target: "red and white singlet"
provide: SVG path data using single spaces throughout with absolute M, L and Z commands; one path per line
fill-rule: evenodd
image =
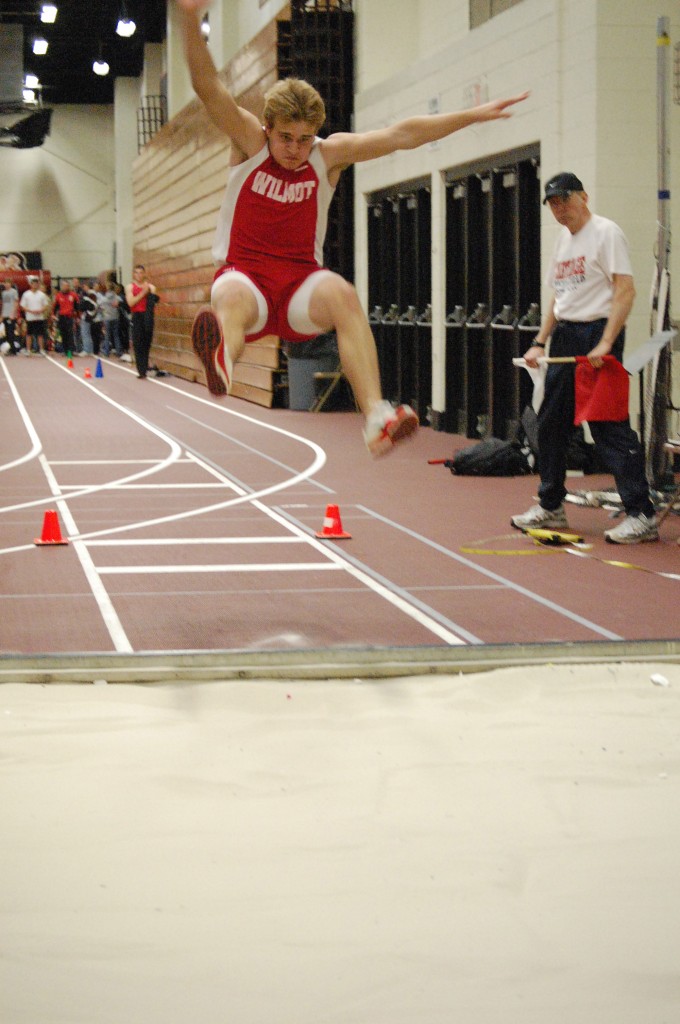
M 321 140 L 316 138 L 307 161 L 295 171 L 282 167 L 271 157 L 267 143 L 255 156 L 230 169 L 228 182 L 221 208 L 212 253 L 216 264 L 234 268 L 248 275 L 263 291 L 271 304 L 276 306 L 285 293 L 289 293 L 294 282 L 300 282 L 323 266 L 323 246 L 327 225 L 328 209 L 335 190 L 328 182 L 326 167 L 318 145 Z

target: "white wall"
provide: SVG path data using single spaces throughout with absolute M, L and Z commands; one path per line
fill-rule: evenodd
M 354 0 L 356 32 L 356 90 L 362 92 L 390 78 L 398 68 L 407 68 L 416 61 L 438 52 L 467 35 L 469 21 L 468 14 L 469 0 L 358 0 Z
M 142 79 L 117 78 L 115 86 L 114 121 L 115 153 L 116 254 L 116 262 L 109 265 L 114 269 L 120 268 L 123 284 L 132 281 L 134 230 L 134 201 L 130 169 L 138 154 L 138 135 L 137 114 L 141 99 Z M 150 83 L 156 91 L 150 94 L 155 96 L 158 91 L 158 79 Z
M 42 147 L 25 150 L 0 148 L 0 179 L 2 183 L 3 199 L 0 211 L 0 250 L 42 251 L 44 268 L 59 276 L 93 276 L 111 265 L 115 234 L 113 111 L 111 106 L 55 106 L 51 124 L 51 132 Z

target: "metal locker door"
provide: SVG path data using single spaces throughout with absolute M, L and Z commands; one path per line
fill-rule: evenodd
M 535 158 L 521 161 L 518 165 L 519 248 L 518 261 L 520 269 L 518 309 L 520 316 L 518 327 L 517 354 L 521 356 L 531 345 L 540 326 L 541 314 L 540 308 L 541 288 L 540 263 L 541 191 L 540 178 L 540 162 Z M 523 371 L 519 376 L 519 411 L 521 415 L 526 405 L 531 404 L 533 387 L 528 374 Z
M 496 437 L 508 439 L 515 435 L 519 417 L 519 374 L 511 362 L 516 354 L 518 281 L 520 272 L 519 259 L 519 209 L 517 199 L 517 174 L 515 166 L 493 171 L 492 184 L 492 230 L 493 242 L 491 256 L 491 384 L 490 389 L 491 433 Z
M 467 430 L 467 381 L 468 369 L 464 330 L 467 302 L 467 185 L 465 180 L 448 182 L 446 192 L 446 304 L 445 308 L 446 350 L 445 379 L 446 409 L 443 425 L 445 429 L 455 433 L 465 434 Z
M 398 198 L 398 215 L 399 219 L 397 260 L 399 269 L 399 286 L 398 305 L 400 311 L 396 329 L 397 339 L 397 347 L 398 399 L 400 403 L 416 404 L 416 339 L 418 247 L 417 242 L 417 212 L 418 202 L 415 192 L 406 194 L 400 194 Z
M 465 324 L 465 343 L 467 355 L 467 391 L 466 402 L 467 410 L 466 433 L 467 437 L 485 437 L 490 435 L 490 390 L 491 368 L 490 323 L 489 305 L 490 301 L 490 251 L 492 243 L 491 222 L 491 174 L 476 174 L 467 177 L 467 296 L 468 314 Z
M 380 203 L 381 213 L 379 222 L 381 257 L 378 270 L 381 283 L 381 300 L 378 304 L 380 308 L 379 315 L 374 311 L 375 326 L 381 382 L 384 397 L 395 402 L 398 396 L 397 323 L 399 316 L 399 271 L 397 258 L 399 238 L 398 202 L 387 197 Z M 377 269 L 372 266 L 371 273 Z
M 426 421 L 431 401 L 432 389 L 432 350 L 431 309 L 432 287 L 431 283 L 432 259 L 431 197 L 429 187 L 423 187 L 416 192 L 417 203 L 416 218 L 416 293 L 415 297 L 416 315 L 415 340 L 415 391 L 412 404 L 422 423 Z

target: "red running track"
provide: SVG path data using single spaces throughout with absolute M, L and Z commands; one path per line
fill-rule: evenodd
M 570 506 L 569 524 L 589 545 L 582 550 L 541 547 L 509 527 L 510 515 L 532 504 L 537 478 L 481 479 L 455 477 L 427 459 L 445 458 L 470 441 L 426 428 L 386 458 L 372 462 L 363 445 L 360 416 L 349 412 L 316 414 L 263 409 L 235 399 L 213 399 L 201 386 L 168 377 L 139 381 L 134 371 L 114 360 L 103 360 L 104 377 L 85 379 L 82 373 L 95 361 L 78 358 L 70 370 L 62 357 L 0 360 L 0 428 L 4 442 L 0 459 L 0 651 L 4 654 L 172 651 L 252 651 L 363 648 L 435 648 L 480 645 L 677 639 L 680 584 L 680 524 L 673 514 L 664 521 L 661 543 L 620 548 L 605 544 L 601 533 L 611 522 L 604 510 Z M 337 505 L 349 540 L 317 540 L 328 503 Z M 56 509 L 66 546 L 36 546 L 47 510 Z M 611 487 L 610 477 L 571 480 L 574 490 Z

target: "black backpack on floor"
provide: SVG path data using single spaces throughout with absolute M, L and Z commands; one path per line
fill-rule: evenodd
M 445 465 L 456 475 L 466 475 L 500 477 L 526 475 L 533 473 L 531 453 L 527 447 L 523 447 L 518 441 L 506 441 L 492 437 L 458 451 L 452 460 L 446 460 Z

